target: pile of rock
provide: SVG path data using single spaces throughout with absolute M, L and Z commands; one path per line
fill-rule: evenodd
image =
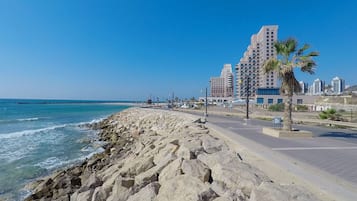
M 216 137 L 213 132 L 191 115 L 166 111 L 132 108 L 112 116 L 100 123 L 93 125 L 93 127 L 103 129 L 100 135 L 102 139 L 111 142 L 105 146 L 106 151 L 87 160 L 82 164 L 64 171 L 58 172 L 31 185 L 34 193 L 25 200 L 74 200 L 99 201 L 103 200 L 114 201 L 147 201 L 151 200 L 162 201 L 184 201 L 206 201 L 281 200 L 318 200 L 302 188 L 291 185 L 283 186 L 273 182 L 257 169 L 242 161 L 239 156 L 228 147 L 224 141 Z

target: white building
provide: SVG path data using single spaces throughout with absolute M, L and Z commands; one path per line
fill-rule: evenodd
M 318 79 L 314 80 L 314 81 L 312 85 L 312 95 L 322 95 L 324 91 L 324 82 L 322 80 Z
M 332 79 L 331 84 L 333 92 L 333 94 L 340 95 L 338 94 L 342 94 L 343 90 L 344 92 L 345 86 L 345 81 L 342 79 L 338 77 L 336 77 Z
M 235 67 L 236 71 L 236 88 L 237 96 L 240 98 L 246 97 L 246 94 L 249 88 L 249 96 L 255 96 L 257 88 L 274 88 L 278 86 L 277 77 L 277 73 L 273 72 L 270 72 L 266 74 L 262 71 L 262 67 L 265 61 L 271 58 L 275 58 L 277 57 L 274 45 L 278 38 L 278 25 L 272 25 L 270 26 L 263 26 L 257 34 L 252 35 L 250 44 L 247 48 L 239 62 Z M 249 76 L 249 82 L 247 81 Z
M 233 78 L 232 65 L 230 64 L 224 64 L 223 68 L 221 72 L 221 78 L 224 78 L 224 97 L 233 97 Z
M 304 81 L 299 81 L 299 82 L 301 89 L 300 94 L 304 94 L 308 93 L 309 88 L 308 83 L 302 82 Z

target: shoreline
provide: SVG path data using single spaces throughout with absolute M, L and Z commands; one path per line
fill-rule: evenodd
M 99 135 L 101 139 L 110 142 L 104 148 L 105 152 L 97 154 L 80 164 L 54 173 L 49 176 L 26 186 L 33 189 L 33 194 L 24 200 L 39 200 L 44 197 L 48 200 L 85 200 L 89 199 L 102 200 L 109 200 L 116 196 L 126 196 L 124 200 L 137 198 L 141 192 L 152 195 L 152 199 L 159 200 L 175 199 L 166 191 L 177 191 L 169 188 L 175 184 L 182 191 L 176 195 L 186 200 L 194 200 L 183 196 L 190 192 L 198 196 L 208 196 L 213 199 L 221 198 L 238 198 L 242 200 L 249 200 L 253 197 L 258 197 L 267 190 L 278 189 L 281 195 L 288 192 L 306 200 L 316 200 L 313 195 L 295 185 L 284 186 L 272 181 L 262 172 L 236 157 L 245 154 L 236 152 L 221 139 L 217 138 L 215 131 L 202 124 L 196 116 L 169 111 L 135 108 L 130 108 L 110 116 L 101 122 L 91 125 L 95 129 L 102 129 Z M 180 185 L 181 179 L 200 187 L 193 192 Z M 200 180 L 188 179 L 185 175 L 189 175 L 193 178 L 197 178 Z M 236 177 L 238 181 L 231 181 L 230 177 Z M 226 167 L 230 167 L 234 168 L 226 172 Z M 232 171 L 236 174 L 227 176 Z M 170 178 L 175 178 L 174 183 Z M 242 170 L 237 172 L 237 168 Z

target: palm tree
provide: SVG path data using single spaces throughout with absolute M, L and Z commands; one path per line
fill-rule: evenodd
M 319 56 L 319 53 L 314 51 L 305 54 L 305 51 L 311 47 L 307 44 L 304 44 L 302 48 L 297 49 L 298 44 L 295 39 L 290 38 L 284 41 L 279 41 L 274 44 L 275 49 L 278 56 L 277 58 L 272 58 L 266 61 L 263 65 L 263 69 L 264 73 L 267 73 L 273 71 L 277 72 L 279 78 L 282 82 L 280 90 L 281 94 L 285 96 L 284 107 L 284 115 L 283 130 L 292 131 L 292 97 L 294 92 L 301 92 L 301 87 L 299 83 L 296 79 L 294 73 L 294 69 L 298 68 L 302 71 L 310 74 L 314 74 L 316 64 L 312 57 Z

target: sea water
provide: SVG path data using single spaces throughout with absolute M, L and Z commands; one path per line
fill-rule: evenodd
M 0 198 L 11 200 L 21 200 L 29 193 L 23 188 L 27 183 L 34 180 L 39 177 L 47 175 L 57 169 L 72 165 L 102 150 L 100 142 L 96 141 L 97 135 L 96 131 L 91 130 L 80 125 L 101 120 L 109 115 L 127 108 L 128 106 L 113 104 L 104 104 L 101 102 L 85 101 L 41 100 L 20 100 L 0 99 Z

